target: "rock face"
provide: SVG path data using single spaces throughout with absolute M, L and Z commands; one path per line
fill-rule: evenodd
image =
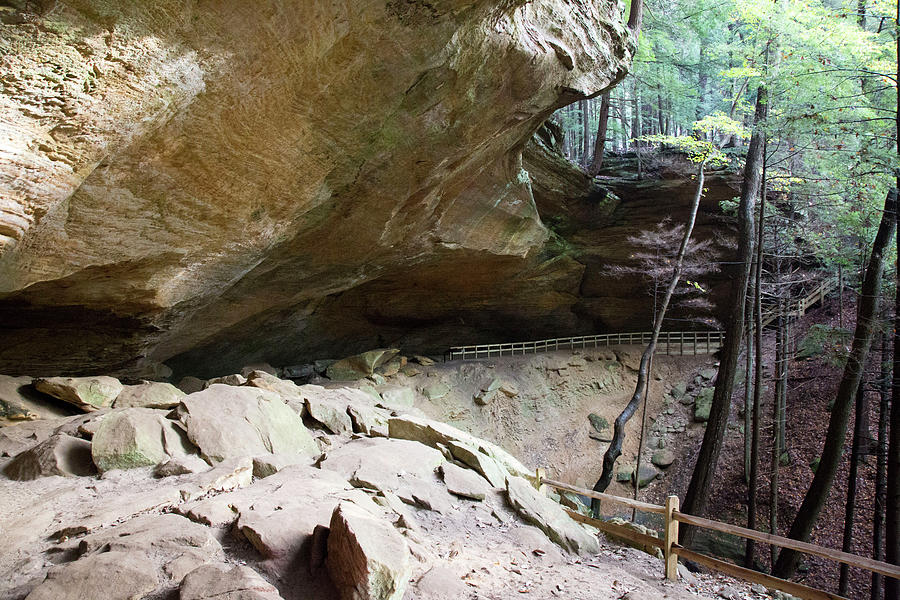
M 391 525 L 352 503 L 343 502 L 335 510 L 331 519 L 326 564 L 330 575 L 340 593 L 342 600 L 399 600 L 403 597 L 411 573 L 409 551 L 405 540 Z
M 234 1 L 200 13 L 171 0 L 137 4 L 60 0 L 37 28 L 30 23 L 4 26 L 4 89 L 0 137 L 12 141 L 0 150 L 0 188 L 6 203 L 0 215 L 0 321 L 10 324 L 0 354 L 0 370 L 67 373 L 102 372 L 149 373 L 160 360 L 210 376 L 251 363 L 295 364 L 305 356 L 345 355 L 381 345 L 376 338 L 407 318 L 431 324 L 428 340 L 458 321 L 461 312 L 495 305 L 507 328 L 573 304 L 569 291 L 578 287 L 573 262 L 539 258 L 548 233 L 535 207 L 530 177 L 520 161 L 523 144 L 555 108 L 605 89 L 622 75 L 630 62 L 631 44 L 616 3 L 545 0 L 337 3 L 293 0 L 266 7 Z M 539 292 L 527 308 L 508 292 L 525 287 Z M 380 302 L 385 294 L 396 296 L 399 282 L 406 291 L 393 303 Z M 454 308 L 455 298 L 468 298 L 466 306 Z
M 248 567 L 237 565 L 229 568 L 224 565 L 214 565 L 202 566 L 190 572 L 185 578 L 179 593 L 179 599 L 184 600 L 282 600 L 282 596 L 278 592 L 276 588 L 267 582 L 257 573 Z

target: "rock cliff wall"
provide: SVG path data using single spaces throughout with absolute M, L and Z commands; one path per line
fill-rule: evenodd
M 4 8 L 0 54 L 0 319 L 4 326 L 0 371 L 37 373 L 146 372 L 163 360 L 214 371 L 234 356 L 277 360 L 368 344 L 360 335 L 390 336 L 399 320 L 427 325 L 425 337 L 465 324 L 470 310 L 490 322 L 492 311 L 506 318 L 505 326 L 571 313 L 583 267 L 565 256 L 536 261 L 550 234 L 539 217 L 521 155 L 526 141 L 555 108 L 613 85 L 629 65 L 631 46 L 615 2 L 572 0 L 509 1 L 403 0 L 326 3 L 304 0 L 255 3 L 224 1 L 214 7 L 171 1 L 117 3 L 100 0 L 65 0 L 41 17 Z M 531 287 L 529 297 L 508 297 L 523 281 Z

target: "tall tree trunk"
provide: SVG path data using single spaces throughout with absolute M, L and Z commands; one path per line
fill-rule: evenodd
M 854 431 L 848 476 L 844 526 L 842 544 L 842 550 L 849 553 L 853 553 L 853 532 L 855 517 L 855 511 L 857 499 L 857 481 L 859 464 L 863 443 L 863 421 L 862 416 L 868 408 L 865 399 L 865 379 L 863 374 L 856 393 L 854 424 Z M 846 597 L 849 587 L 849 566 L 841 562 L 840 570 L 838 594 Z
M 888 350 L 888 335 L 883 332 L 881 336 L 881 363 L 879 392 L 880 396 L 875 491 L 873 515 L 873 559 L 878 560 L 884 560 L 884 546 L 883 542 L 885 498 L 887 484 L 886 480 L 887 462 L 887 426 L 890 401 L 890 378 L 891 374 Z M 883 586 L 884 578 L 881 574 L 872 572 L 872 578 L 870 600 L 881 600 L 883 596 Z
M 755 114 L 756 126 L 751 137 L 743 179 L 738 214 L 739 221 L 738 250 L 739 271 L 732 280 L 731 298 L 732 303 L 726 327 L 726 336 L 720 353 L 721 359 L 710 413 L 703 440 L 682 507 L 683 512 L 700 516 L 705 513 L 711 483 L 714 477 L 730 410 L 732 393 L 743 334 L 746 297 L 753 252 L 754 222 L 754 209 L 760 186 L 764 139 L 762 126 L 767 114 L 766 88 L 760 85 Z M 681 528 L 682 545 L 688 546 L 693 539 L 694 528 L 686 526 Z M 757 265 L 758 271 L 763 268 L 760 260 Z
M 643 4 L 642 0 L 632 0 L 629 13 L 629 19 L 627 25 L 634 35 L 636 40 L 641 28 L 643 13 Z
M 900 565 L 900 359 L 900 304 L 900 292 L 897 292 L 895 302 L 894 329 L 894 354 L 892 396 L 891 401 L 886 504 L 885 558 L 888 563 Z M 900 3 L 898 3 L 895 16 L 895 31 L 897 68 L 896 81 L 900 81 Z M 889 578 L 885 580 L 885 598 L 900 598 L 900 580 Z M 900 86 L 896 87 L 896 115 L 895 128 L 897 144 L 896 151 L 900 159 Z M 900 239 L 897 239 L 897 258 L 900 262 Z M 898 289 L 900 291 L 900 267 L 896 274 Z M 900 174 L 895 184 L 900 188 Z
M 761 286 L 764 254 L 766 193 L 765 178 L 763 177 L 760 199 L 760 209 L 756 247 L 757 272 L 754 284 L 755 294 L 754 298 L 755 330 L 756 337 L 755 344 L 756 359 L 755 382 L 752 407 L 752 420 L 750 458 L 750 470 L 747 503 L 748 517 L 747 528 L 756 529 L 756 508 L 758 487 L 759 441 L 761 414 L 762 374 L 763 363 L 762 356 L 762 306 L 761 301 L 762 293 Z M 745 549 L 745 565 L 749 568 L 754 568 L 755 558 L 755 541 L 747 539 Z M 763 140 L 763 172 L 765 172 L 765 152 L 766 142 Z
M 671 278 L 657 313 L 650 342 L 643 352 L 638 372 L 638 378 L 632 398 L 616 419 L 614 425 L 614 436 L 603 458 L 603 469 L 600 477 L 593 487 L 594 491 L 604 492 L 611 482 L 616 460 L 620 456 L 625 434 L 625 426 L 644 399 L 645 392 L 650 375 L 649 368 L 668 306 L 675 289 L 681 277 L 684 258 L 696 220 L 698 209 L 703 193 L 706 159 L 698 165 L 697 176 L 697 185 L 684 233 L 675 261 Z M 592 511 L 595 516 L 599 516 L 599 502 L 595 500 L 592 503 Z
M 776 334 L 775 373 L 776 378 L 774 395 L 772 419 L 773 430 L 770 464 L 771 471 L 770 480 L 770 496 L 769 531 L 776 535 L 778 530 L 779 476 L 781 454 L 783 446 L 781 423 L 784 417 L 782 398 L 785 391 L 787 358 L 786 317 L 786 304 L 782 291 L 782 270 L 783 262 L 780 251 L 778 222 L 776 217 L 774 231 L 776 262 L 776 274 L 775 283 L 778 297 L 777 302 L 778 313 Z M 773 565 L 777 559 L 778 547 L 773 544 L 770 548 L 770 558 Z
M 756 263 L 754 259 L 747 294 L 750 300 L 746 306 L 746 316 L 745 354 L 746 358 L 745 371 L 744 412 L 744 474 L 745 484 L 749 484 L 751 451 L 751 432 L 752 424 L 751 401 L 754 387 L 751 378 L 753 374 L 754 359 L 753 354 L 754 311 L 755 301 L 751 299 L 754 295 L 751 291 L 755 277 Z
M 860 381 L 871 343 L 878 299 L 880 292 L 885 252 L 896 229 L 897 189 L 892 189 L 885 199 L 885 207 L 869 260 L 859 300 L 857 321 L 851 351 L 847 359 L 835 402 L 832 410 L 821 458 L 811 485 L 790 528 L 789 537 L 796 540 L 807 541 L 818 516 L 826 501 L 839 465 L 845 439 L 850 407 Z M 778 577 L 787 578 L 792 577 L 801 558 L 798 552 L 786 549 L 782 552 L 773 570 Z
M 610 107 L 610 92 L 608 91 L 601 95 L 601 101 L 596 139 L 595 140 L 593 157 L 587 173 L 592 176 L 597 176 L 601 170 L 604 152 L 607 139 L 607 132 Z

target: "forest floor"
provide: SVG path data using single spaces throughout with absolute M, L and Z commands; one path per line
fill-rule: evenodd
M 785 536 L 814 475 L 811 464 L 821 453 L 829 418 L 829 403 L 835 399 L 843 368 L 834 362 L 834 354 L 825 353 L 802 360 L 790 360 L 785 443 L 789 461 L 779 469 L 778 533 Z M 746 502 L 747 488 L 744 478 L 744 449 L 743 432 L 744 384 L 742 380 L 735 390 L 729 429 L 717 470 L 716 485 L 711 496 L 708 514 L 730 523 L 747 524 Z M 839 470 L 825 506 L 812 533 L 811 542 L 830 548 L 840 549 L 842 545 L 848 475 L 850 460 L 853 424 L 851 419 Z M 853 553 L 864 556 L 872 556 L 872 527 L 875 486 L 876 456 L 872 454 L 864 457 L 859 466 Z M 759 507 L 757 529 L 769 530 L 770 487 L 774 383 L 764 383 L 759 476 Z M 805 555 L 802 570 L 797 579 L 808 585 L 831 592 L 838 591 L 839 563 Z M 813 324 L 839 326 L 838 300 L 835 296 L 794 323 L 791 334 L 792 339 L 798 346 Z M 869 401 L 869 436 L 877 439 L 879 403 L 876 372 L 880 363 L 880 342 L 876 336 L 866 373 L 866 388 Z M 684 495 L 694 465 L 686 462 L 680 465 L 669 481 L 672 489 L 650 488 L 646 500 L 660 502 L 668 492 Z M 869 598 L 871 573 L 858 569 L 850 569 L 850 598 Z M 774 373 L 775 351 L 774 330 L 767 330 L 763 336 L 764 382 Z M 735 538 L 702 541 L 715 547 L 715 552 L 738 556 L 743 553 L 743 542 Z M 855 315 L 855 296 L 849 291 L 844 294 L 843 327 L 853 331 Z M 768 571 L 770 567 L 769 546 L 757 545 L 757 558 L 760 567 Z M 702 438 L 688 438 L 698 451 Z

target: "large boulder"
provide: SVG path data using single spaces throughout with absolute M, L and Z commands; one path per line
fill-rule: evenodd
M 410 554 L 405 540 L 390 523 L 349 502 L 343 502 L 333 511 L 327 545 L 328 549 L 326 563 L 329 573 L 343 600 L 400 600 L 404 595 L 411 575 Z
M 510 504 L 525 520 L 541 529 L 550 539 L 569 551 L 580 554 L 597 554 L 600 549 L 599 542 L 595 536 L 565 513 L 561 506 L 535 489 L 528 481 L 518 477 L 508 477 L 507 482 L 507 494 Z
M 110 407 L 124 387 L 116 378 L 104 376 L 71 378 L 59 377 L 37 379 L 33 382 L 37 390 L 69 403 L 85 411 L 90 411 Z
M 330 379 L 338 381 L 354 381 L 372 375 L 376 369 L 389 361 L 400 352 L 396 349 L 376 349 L 342 359 L 330 365 L 326 371 L 326 376 Z
M 246 385 L 271 391 L 279 394 L 284 398 L 289 398 L 298 399 L 302 398 L 301 388 L 293 382 L 289 380 L 282 379 L 267 371 L 261 370 L 254 370 L 246 373 L 247 381 Z
M 185 397 L 177 409 L 178 417 L 185 427 L 189 438 L 200 450 L 201 454 L 211 463 L 216 463 L 230 457 L 250 457 L 267 453 L 305 454 L 309 456 L 319 455 L 318 447 L 298 414 L 287 405 L 277 393 L 252 387 L 239 387 L 220 384 L 214 384 L 205 390 Z
M 712 405 L 714 392 L 714 388 L 710 387 L 704 387 L 696 396 L 694 408 L 694 420 L 698 422 L 704 422 L 708 421 Z
M 128 408 L 113 411 L 103 418 L 92 439 L 92 454 L 94 462 L 100 471 L 105 471 L 157 465 L 172 457 L 184 456 L 195 451 L 178 424 L 166 417 L 165 411 L 143 408 Z
M 116 398 L 113 406 L 117 408 L 140 407 L 159 409 L 174 408 L 186 394 L 180 389 L 169 383 L 145 381 L 137 385 L 126 385 Z
M 19 454 L 4 467 L 3 472 L 9 478 L 19 480 L 30 480 L 52 475 L 69 476 L 85 476 L 96 473 L 91 457 L 91 443 L 87 441 L 61 433 L 57 433 L 46 440 Z

